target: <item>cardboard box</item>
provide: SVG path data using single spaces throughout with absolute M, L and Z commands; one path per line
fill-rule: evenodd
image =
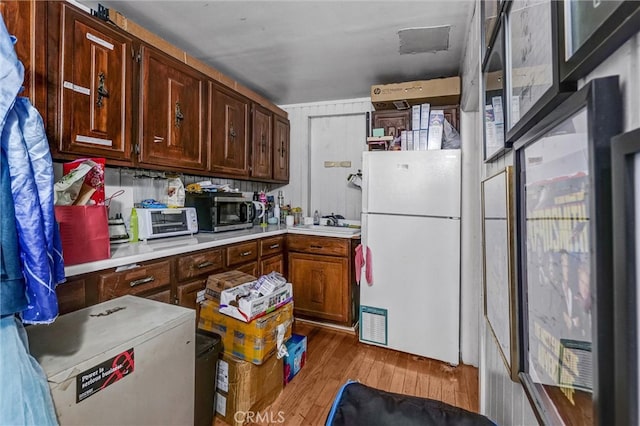
M 264 296 L 249 298 L 251 288 L 255 282 L 249 282 L 234 287 L 223 290 L 220 295 L 220 303 L 219 312 L 245 322 L 250 322 L 271 312 L 291 301 L 292 301 L 293 291 L 291 283 L 285 283 L 283 286 Z
M 288 355 L 284 357 L 284 383 L 285 385 L 293 379 L 293 378 L 306 363 L 307 341 L 306 336 L 293 334 L 286 344 Z
M 397 109 L 393 102 L 402 101 L 407 101 L 398 103 L 403 104 L 416 105 L 424 103 L 429 103 L 433 106 L 456 105 L 460 103 L 461 88 L 460 77 L 453 77 L 391 84 L 375 85 L 371 86 L 371 102 L 376 110 Z
M 427 103 L 423 103 L 421 106 L 420 126 L 420 130 L 428 130 L 429 128 L 430 106 L 431 105 Z
M 270 358 L 262 365 L 258 366 L 238 359 L 228 354 L 224 354 L 218 362 L 218 375 L 216 395 L 216 414 L 229 424 L 235 426 L 243 424 L 248 412 L 257 413 L 271 404 L 279 395 L 283 388 L 282 374 L 283 368 L 282 359 L 278 359 L 274 356 Z M 242 413 L 240 416 L 235 413 Z
M 222 273 L 211 275 L 207 278 L 205 295 L 207 299 L 219 302 L 221 292 L 227 289 L 250 282 L 256 281 L 258 279 L 251 275 L 235 270 Z
M 443 134 L 444 118 L 444 110 L 431 110 L 430 116 L 429 120 L 430 120 L 429 128 L 428 141 L 427 145 L 429 150 L 437 150 L 441 149 L 442 143 Z
M 270 313 L 249 323 L 245 323 L 219 312 L 217 303 L 207 300 L 202 303 L 198 325 L 200 329 L 220 334 L 223 344 L 223 352 L 257 365 L 264 363 L 276 350 L 278 333 L 282 334 L 282 343 L 286 341 L 291 335 L 291 329 L 293 321 L 293 304 L 289 303 Z
M 413 105 L 412 108 L 412 127 L 410 127 L 414 130 L 419 130 L 420 128 L 421 112 L 421 105 Z

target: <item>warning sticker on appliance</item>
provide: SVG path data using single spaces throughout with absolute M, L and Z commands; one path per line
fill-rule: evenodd
M 134 372 L 134 349 L 132 348 L 119 354 L 114 357 L 76 375 L 76 403 L 80 402 L 92 395 L 109 386 L 128 375 Z
M 360 340 L 387 346 L 387 309 L 365 306 L 361 305 L 360 310 Z

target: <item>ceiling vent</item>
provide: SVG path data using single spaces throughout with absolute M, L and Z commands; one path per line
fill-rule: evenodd
M 402 29 L 398 31 L 400 45 L 399 54 L 411 54 L 444 51 L 449 49 L 449 34 L 451 26 L 447 26 L 412 28 Z

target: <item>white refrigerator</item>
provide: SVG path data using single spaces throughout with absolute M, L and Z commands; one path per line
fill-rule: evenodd
M 461 150 L 434 150 L 430 151 L 382 151 L 364 152 L 363 157 L 362 242 L 365 263 L 360 284 L 360 341 L 442 361 L 456 366 L 459 362 L 460 267 Z

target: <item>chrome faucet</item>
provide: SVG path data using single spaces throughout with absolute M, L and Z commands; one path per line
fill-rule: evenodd
M 327 224 L 327 226 L 339 226 L 339 219 L 344 219 L 344 217 L 340 215 L 335 215 L 333 212 L 332 214 L 327 216 L 324 216 L 322 217 L 328 219 Z

